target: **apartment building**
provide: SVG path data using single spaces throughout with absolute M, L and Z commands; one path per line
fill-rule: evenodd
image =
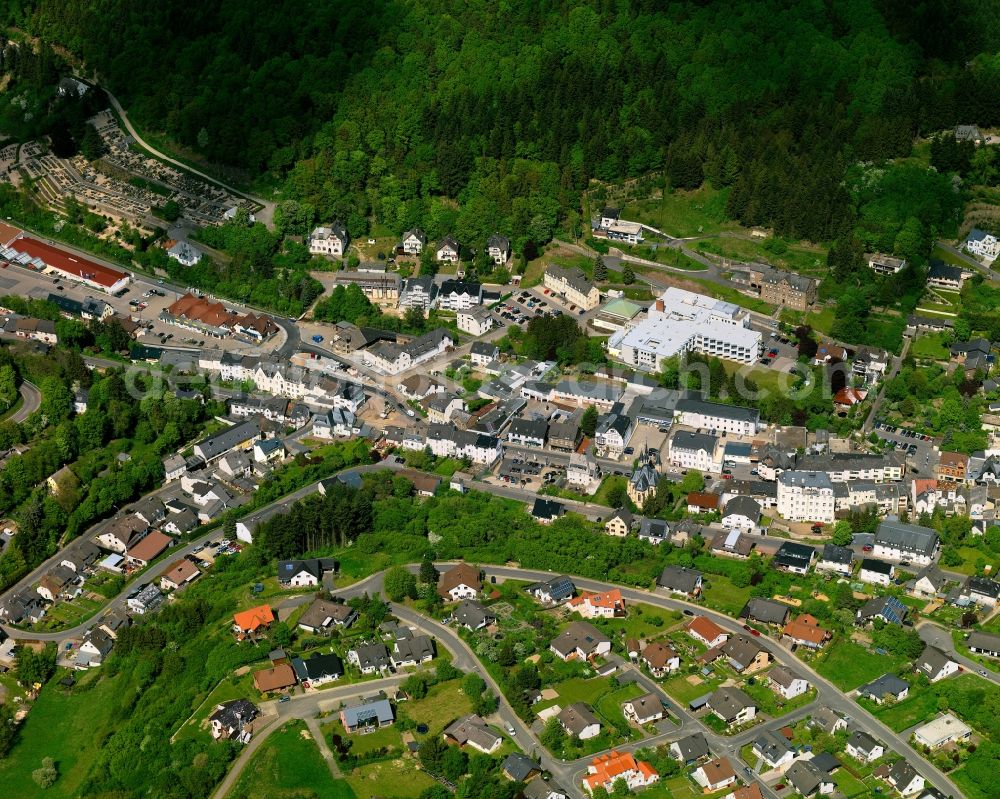
M 823 472 L 787 471 L 780 474 L 777 479 L 777 510 L 782 517 L 790 521 L 808 521 L 829 523 L 834 521 L 835 506 L 834 489 L 830 476 Z

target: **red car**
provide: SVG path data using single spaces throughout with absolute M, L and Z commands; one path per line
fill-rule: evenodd
M 864 545 L 862 548 L 864 552 L 870 552 L 874 549 L 872 545 Z
M 754 636 L 758 637 L 762 634 L 757 630 L 752 628 L 750 630 L 751 635 Z

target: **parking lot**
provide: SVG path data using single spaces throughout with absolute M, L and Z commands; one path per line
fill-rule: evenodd
M 532 290 L 525 289 L 515 293 L 504 303 L 497 305 L 494 309 L 494 313 L 503 322 L 519 324 L 526 324 L 531 318 L 545 316 L 558 316 L 564 312 L 555 306 L 550 298 L 541 297 Z
M 897 451 L 903 452 L 912 471 L 917 474 L 931 474 L 938 461 L 938 454 L 935 440 L 930 436 L 922 434 L 903 428 L 898 428 L 878 420 L 874 425 L 874 432 L 879 438 Z
M 0 293 L 17 295 L 42 300 L 53 294 L 80 301 L 90 297 L 107 302 L 118 315 L 132 318 L 146 329 L 138 338 L 138 342 L 151 346 L 165 345 L 170 346 L 206 346 L 227 350 L 259 354 L 263 350 L 268 350 L 278 346 L 283 340 L 283 336 L 275 336 L 261 346 L 253 346 L 233 338 L 217 339 L 201 335 L 195 331 L 164 323 L 159 320 L 160 313 L 179 298 L 178 294 L 150 280 L 133 280 L 125 293 L 120 296 L 113 296 L 63 277 L 38 272 L 16 264 L 12 264 L 0 271 Z M 237 309 L 236 305 L 225 303 L 226 307 Z M 150 294 L 153 289 L 159 294 Z

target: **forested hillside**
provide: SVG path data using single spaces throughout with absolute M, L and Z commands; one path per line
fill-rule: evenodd
M 505 2 L 437 0 L 240 0 L 137 3 L 131 0 L 8 0 L 4 22 L 72 51 L 120 97 L 143 128 L 162 132 L 209 160 L 286 180 L 288 204 L 280 218 L 286 232 L 301 232 L 316 219 L 344 218 L 356 236 L 374 221 L 397 231 L 419 222 L 433 236 L 452 231 L 463 241 L 479 241 L 496 227 L 520 240 L 545 241 L 558 226 L 575 227 L 579 193 L 592 177 L 613 182 L 665 167 L 672 186 L 693 187 L 708 176 L 717 187 L 732 185 L 727 212 L 747 224 L 773 224 L 780 234 L 828 241 L 854 228 L 852 197 L 841 184 L 850 164 L 908 154 L 913 135 L 965 122 L 1000 124 L 1000 11 L 987 2 L 931 0 L 915 5 L 904 0 L 770 0 L 665 4 L 656 0 L 509 0 Z

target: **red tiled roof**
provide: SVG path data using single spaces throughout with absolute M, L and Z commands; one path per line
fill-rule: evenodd
M 234 614 L 234 623 L 241 631 L 250 632 L 254 631 L 260 627 L 270 625 L 274 620 L 274 615 L 269 605 L 263 605 Z
M 127 551 L 127 556 L 133 559 L 147 562 L 155 558 L 169 547 L 172 543 L 172 539 L 161 532 L 154 530 Z
M 697 616 L 688 624 L 688 630 L 695 633 L 706 641 L 712 641 L 726 632 L 710 619 L 704 616 Z
M 820 626 L 818 620 L 809 614 L 802 614 L 793 621 L 791 621 L 784 627 L 784 634 L 794 639 L 805 641 L 816 644 L 820 644 L 826 639 L 828 632 Z
M 86 279 L 108 288 L 129 275 L 125 272 L 120 271 L 89 260 L 81 256 L 73 255 L 62 250 L 29 237 L 24 237 L 16 240 L 10 245 L 13 249 L 43 261 L 50 267 L 82 279 Z

